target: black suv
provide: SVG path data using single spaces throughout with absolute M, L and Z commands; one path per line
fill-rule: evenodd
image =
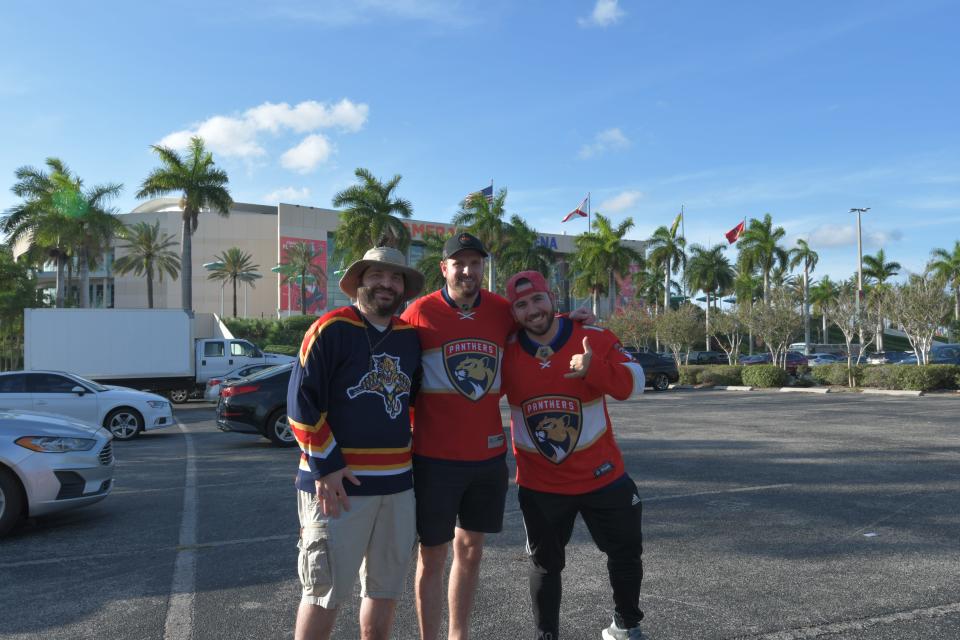
M 727 356 L 724 352 L 714 351 L 691 351 L 686 364 L 693 365 L 716 364 L 721 364 L 725 365 L 729 364 L 729 360 Z
M 671 383 L 676 383 L 679 379 L 679 373 L 673 358 L 666 358 L 652 352 L 640 352 L 630 349 L 625 350 L 643 368 L 645 377 L 645 384 L 657 391 L 666 390 Z

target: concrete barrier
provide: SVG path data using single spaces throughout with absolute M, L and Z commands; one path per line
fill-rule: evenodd
M 908 390 L 892 390 L 872 389 L 864 388 L 859 391 L 865 394 L 871 394 L 895 396 L 901 396 L 918 397 L 924 395 L 924 391 Z
M 811 387 L 807 388 L 801 387 L 783 387 L 778 390 L 781 392 L 813 393 L 820 394 L 825 394 L 831 391 L 829 387 Z

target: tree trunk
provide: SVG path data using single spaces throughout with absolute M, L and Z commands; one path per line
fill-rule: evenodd
M 236 318 L 237 316 L 237 282 L 236 278 L 232 278 L 233 296 L 233 317 Z
M 153 273 L 152 266 L 148 266 L 146 270 L 147 289 L 148 305 L 149 310 L 154 308 L 153 281 Z
M 89 267 L 87 251 L 86 247 L 81 246 L 78 253 L 78 266 L 80 285 L 80 307 L 85 309 L 90 307 L 89 282 Z
M 769 271 L 765 269 L 763 276 L 763 298 L 764 306 L 767 307 L 769 306 Z
M 307 315 L 306 300 L 306 272 L 302 272 L 300 279 L 300 295 L 301 315 Z
M 182 308 L 188 311 L 192 311 L 192 234 L 190 222 L 192 216 L 185 209 L 183 217 L 181 248 L 181 286 Z
M 671 261 L 669 256 L 666 261 L 665 270 L 665 276 L 664 285 L 665 289 L 664 298 L 664 310 L 666 311 L 670 309 L 670 267 Z
M 608 295 L 609 295 L 609 317 L 611 317 L 615 314 L 616 308 L 616 285 L 614 273 L 612 270 L 609 275 Z
M 807 263 L 805 263 L 803 286 L 803 294 L 804 298 L 803 303 L 803 314 L 805 345 L 805 355 L 810 355 L 810 331 L 809 286 L 809 271 Z
M 489 291 L 496 293 L 496 270 L 494 257 L 491 254 L 488 258 L 488 271 Z M 596 309 L 594 312 L 596 313 Z
M 56 269 L 55 308 L 64 308 L 66 284 L 64 274 L 66 263 L 65 257 L 62 252 L 58 251 L 56 257 Z
M 709 292 L 705 292 L 706 297 L 705 330 L 705 351 L 711 351 L 710 326 L 710 302 L 711 298 Z M 695 292 L 691 292 L 692 295 Z
M 599 308 L 598 310 L 599 291 L 595 286 L 592 290 L 592 311 L 594 315 L 598 317 Z
M 821 338 L 823 343 L 825 344 L 829 343 L 827 328 L 828 330 L 827 321 L 827 316 L 826 311 L 827 310 L 823 309 L 822 314 L 822 334 Z

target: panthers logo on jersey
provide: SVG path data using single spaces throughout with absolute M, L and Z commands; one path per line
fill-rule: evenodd
M 542 396 L 523 402 L 522 407 L 525 426 L 531 439 L 539 452 L 546 458 L 557 465 L 561 463 L 576 449 L 583 425 L 581 405 L 579 399 L 563 396 Z
M 468 339 L 449 342 L 443 345 L 442 349 L 444 365 L 448 378 L 452 384 L 462 395 L 471 400 L 476 401 L 480 399 L 492 388 L 497 376 L 500 359 L 498 346 L 492 342 L 476 339 Z
M 409 394 L 411 387 L 411 379 L 400 369 L 400 358 L 385 354 L 380 354 L 371 357 L 373 366 L 371 370 L 364 374 L 358 384 L 347 389 L 347 395 L 351 400 L 364 393 L 370 393 L 378 395 L 383 399 L 385 410 L 391 419 L 396 418 L 401 412 L 403 408 L 401 398 Z

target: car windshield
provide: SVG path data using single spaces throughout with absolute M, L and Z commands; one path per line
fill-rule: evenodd
M 98 383 L 93 381 L 74 374 L 67 374 L 70 378 L 81 383 L 97 392 L 103 392 L 108 390 L 108 388 Z

